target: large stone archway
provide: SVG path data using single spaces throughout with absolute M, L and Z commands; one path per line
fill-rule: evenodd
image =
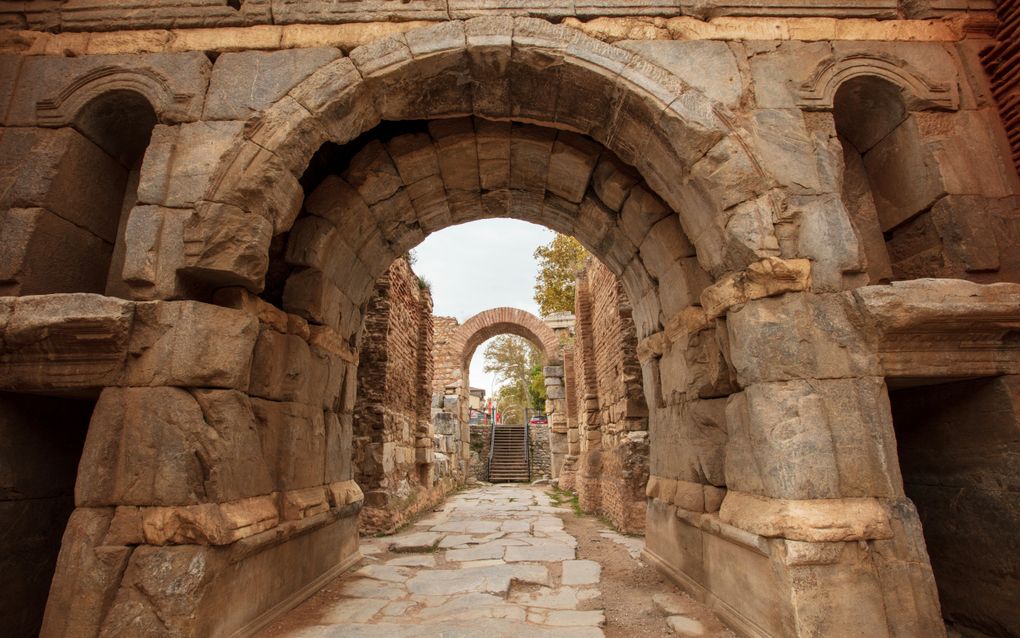
M 44 632 L 50 636 L 150 630 L 209 636 L 251 631 L 357 559 L 355 516 L 362 498 L 350 479 L 350 431 L 363 304 L 378 273 L 431 232 L 472 219 L 503 215 L 534 221 L 579 238 L 620 278 L 633 305 L 652 439 L 647 530 L 649 559 L 710 604 L 743 635 L 827 635 L 849 629 L 868 636 L 940 635 L 943 628 L 916 512 L 903 494 L 884 379 L 1016 374 L 1016 288 L 923 282 L 863 289 L 857 236 L 844 208 L 827 146 L 809 141 L 800 112 L 788 104 L 751 114 L 722 106 L 643 56 L 540 20 L 500 17 L 444 23 L 325 56 L 286 95 L 247 118 L 159 124 L 141 170 L 137 203 L 126 222 L 123 278 L 133 302 L 96 295 L 56 295 L 3 302 L 4 389 L 28 392 L 101 392 L 95 405 Z M 346 160 L 312 180 L 310 169 L 326 144 L 343 147 Z

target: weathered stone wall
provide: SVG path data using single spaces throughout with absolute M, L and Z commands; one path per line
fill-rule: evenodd
M 473 454 L 472 459 L 477 456 L 477 463 L 472 463 L 472 468 L 473 476 L 481 481 L 488 481 L 488 458 L 491 446 L 491 439 L 492 425 L 484 424 L 486 425 L 472 425 L 470 428 L 470 446 Z
M 529 426 L 529 439 L 532 476 L 534 480 L 540 479 L 546 477 L 551 477 L 551 472 L 550 429 L 548 425 L 536 425 L 534 424 Z
M 433 335 L 434 349 L 433 364 L 434 370 L 432 390 L 434 394 L 444 395 L 446 385 L 461 380 L 463 362 L 460 353 L 456 353 L 453 344 L 454 336 L 460 325 L 455 317 L 433 316 Z
M 98 396 L 45 622 L 47 636 L 77 636 L 130 631 L 218 636 L 247 631 L 356 559 L 358 491 L 349 462 L 362 309 L 393 259 L 441 228 L 496 215 L 534 221 L 579 238 L 618 277 L 631 304 L 649 416 L 646 556 L 746 635 L 941 636 L 943 627 L 919 517 L 903 491 L 886 381 L 993 377 L 1020 374 L 1018 287 L 989 282 L 1017 280 L 1017 177 L 979 52 L 992 46 L 991 2 L 716 2 L 662 6 L 513 8 L 277 2 L 140 3 L 130 7 L 90 2 L 0 2 L 0 21 L 21 30 L 0 33 L 0 145 L 0 271 L 5 292 L 99 290 L 108 253 L 111 268 L 106 291 L 135 301 L 84 295 L 25 297 L 0 302 L 0 389 L 10 392 Z M 595 478 L 593 458 L 578 472 L 579 455 L 604 437 L 594 377 L 585 372 L 573 386 L 579 420 L 574 430 L 553 397 L 551 423 L 564 477 Z M 90 214 L 118 209 L 120 218 L 98 231 Z M 578 367 L 575 362 L 545 373 L 549 382 Z
M 230 633 L 268 612 L 267 601 L 288 599 L 309 583 L 338 572 L 358 557 L 353 533 L 363 496 L 350 476 L 351 422 L 356 387 L 353 351 L 330 330 L 279 310 L 244 290 L 223 287 L 214 297 L 219 305 L 190 301 L 133 302 L 87 294 L 5 298 L 0 304 L 5 323 L 0 372 L 5 388 L 66 396 L 99 396 L 91 415 L 75 483 L 74 510 L 67 525 L 42 629 L 43 635 L 98 635 L 101 627 L 108 631 Z M 59 497 L 65 475 L 77 461 L 76 451 L 60 448 L 74 439 L 74 422 L 34 421 L 35 432 L 22 431 L 9 442 L 15 451 L 21 436 L 46 436 L 36 452 L 51 455 L 56 471 L 46 473 L 47 484 L 30 487 L 39 468 L 27 449 L 13 465 L 14 483 L 45 497 Z M 248 595 L 233 602 L 228 573 L 243 579 Z M 23 539 L 42 539 L 60 517 L 56 515 Z M 31 408 L 38 420 L 65 400 L 53 400 Z M 7 425 L 25 399 L 3 406 Z M 174 574 L 187 564 L 193 577 L 184 583 Z M 187 599 L 186 612 L 174 605 Z
M 358 375 L 358 397 L 354 412 L 353 451 L 354 477 L 366 496 L 360 524 L 363 533 L 391 532 L 419 510 L 437 502 L 452 485 L 449 480 L 436 481 L 430 407 L 432 402 L 432 302 L 430 292 L 422 287 L 407 261 L 399 258 L 376 283 L 374 294 L 364 312 L 364 328 L 361 336 Z
M 638 532 L 644 529 L 645 509 L 645 487 L 648 477 L 648 412 L 641 384 L 641 373 L 637 355 L 637 342 L 631 306 L 619 281 L 600 261 L 591 260 L 578 280 L 575 304 L 577 340 L 572 355 L 575 376 L 583 382 L 576 384 L 574 405 L 583 406 L 583 412 L 575 416 L 578 423 L 585 423 L 580 438 L 579 474 L 576 483 L 580 504 L 585 510 L 606 515 L 618 529 L 628 532 Z M 586 388 L 583 394 L 576 393 L 579 388 Z

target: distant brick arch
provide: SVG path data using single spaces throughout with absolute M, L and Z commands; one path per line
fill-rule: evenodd
M 461 361 L 465 364 L 469 362 L 474 352 L 480 344 L 493 337 L 502 334 L 513 334 L 527 339 L 540 348 L 546 361 L 557 359 L 559 346 L 558 339 L 552 329 L 540 318 L 524 310 L 510 307 L 499 307 L 480 312 L 463 323 L 451 339 L 451 345 L 462 357 Z
M 436 355 L 435 371 L 437 386 L 444 387 L 461 379 L 470 362 L 477 347 L 490 338 L 502 334 L 512 334 L 527 339 L 540 349 L 547 364 L 560 361 L 559 340 L 553 330 L 540 318 L 524 310 L 510 307 L 497 307 L 478 313 L 456 328 Z

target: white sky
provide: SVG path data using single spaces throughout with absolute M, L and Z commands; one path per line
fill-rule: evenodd
M 454 226 L 431 235 L 413 251 L 417 257 L 413 270 L 431 283 L 435 315 L 456 317 L 461 323 L 479 312 L 497 306 L 517 307 L 538 315 L 538 308 L 532 297 L 537 268 L 533 253 L 537 246 L 551 242 L 555 235 L 553 231 L 531 223 L 508 219 L 490 219 Z M 493 389 L 493 375 L 483 372 L 483 343 L 476 351 L 470 367 L 470 386 L 485 389 L 487 398 Z

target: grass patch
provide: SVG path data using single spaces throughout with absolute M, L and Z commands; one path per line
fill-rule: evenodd
M 555 487 L 554 487 L 546 493 L 549 497 L 552 504 L 557 507 L 569 504 L 576 517 L 584 517 L 585 515 L 579 504 L 578 494 Z

